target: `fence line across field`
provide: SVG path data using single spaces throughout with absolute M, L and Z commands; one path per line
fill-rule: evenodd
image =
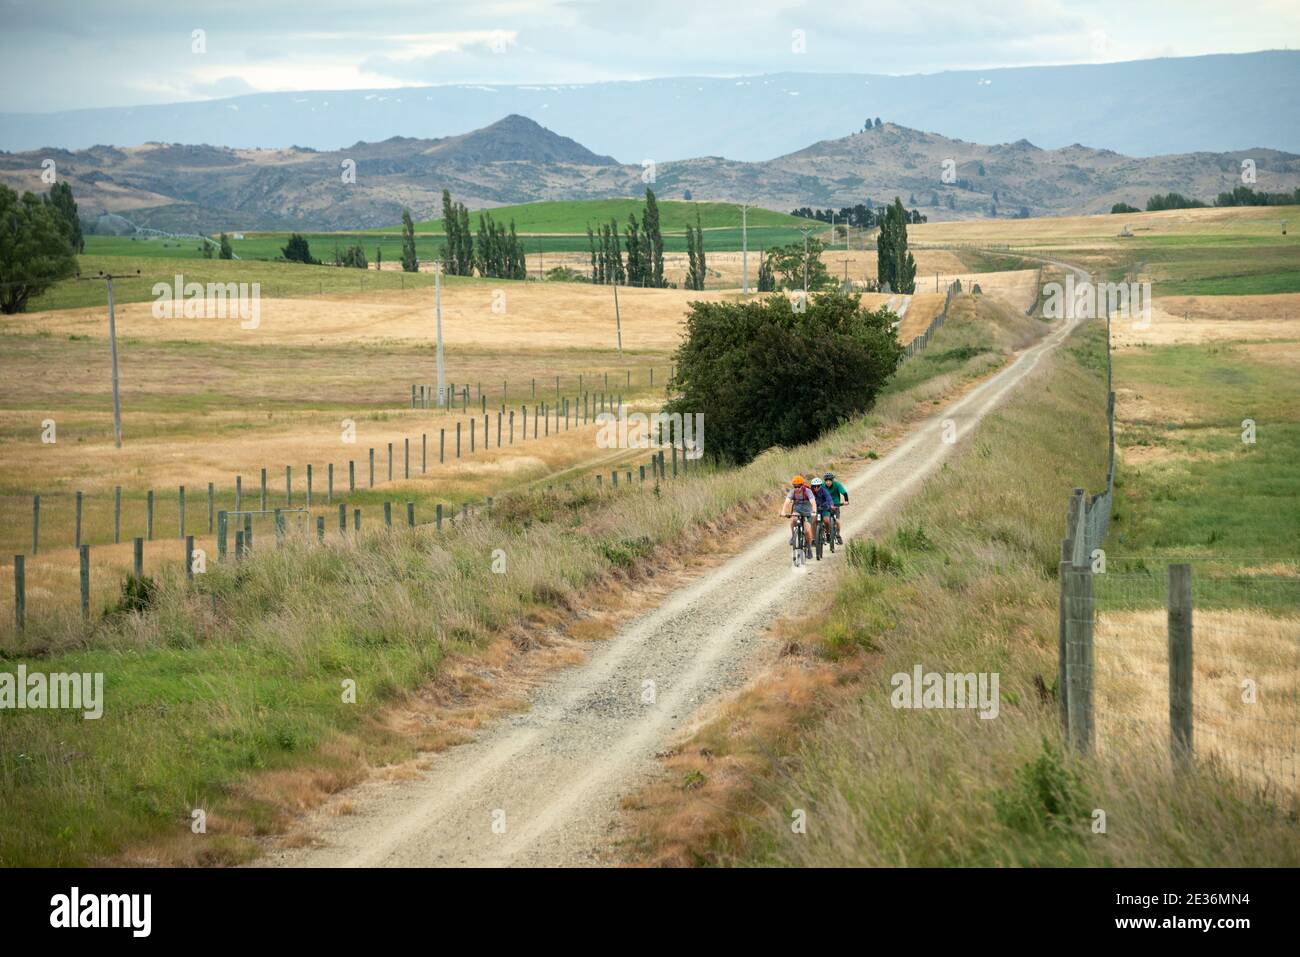
M 316 543 L 326 542 L 327 517 L 305 507 L 217 510 L 214 515 L 214 532 L 218 562 L 243 561 L 262 539 L 256 533 L 255 519 L 272 519 L 276 547 L 282 547 L 290 534 L 287 524 L 291 515 L 303 520 L 295 533 L 309 540 L 314 527 Z M 670 429 L 671 471 L 663 446 L 652 452 L 647 473 L 646 463 L 622 470 L 623 481 L 617 469 L 610 472 L 610 490 L 637 485 L 634 475 L 639 476 L 640 488 L 679 476 L 679 452 L 681 474 L 688 477 L 691 469 L 686 440 L 679 429 Z M 416 503 L 405 501 L 405 521 L 395 520 L 391 499 L 381 502 L 384 526 L 389 529 L 402 524 L 411 530 L 428 527 L 440 532 L 445 521 L 457 521 L 455 509 L 447 510 L 443 503 L 436 503 L 433 521 L 417 522 Z M 24 631 L 29 621 L 27 580 L 30 569 L 26 555 L 16 554 L 14 558 L 14 618 L 17 631 Z M 80 604 L 83 618 L 90 619 L 91 545 L 83 544 L 79 547 L 80 583 Z M 361 532 L 363 510 L 343 502 L 338 504 L 338 535 L 345 536 Z M 197 565 L 206 554 L 195 548 L 195 537 L 191 534 L 183 537 L 182 562 L 187 579 L 194 581 Z M 146 537 L 138 536 L 132 540 L 132 576 L 139 581 L 144 578 Z M 482 507 L 490 514 L 495 497 L 488 497 L 480 506 L 462 502 L 459 519 L 465 522 Z M 603 473 L 593 472 L 597 488 L 605 488 Z M 131 585 L 128 578 L 124 590 Z
M 238 559 L 253 547 L 255 536 L 253 521 L 255 516 L 272 516 L 277 542 L 284 541 L 286 517 L 292 514 L 311 516 L 311 509 L 318 505 L 315 485 L 315 462 L 305 467 L 305 507 L 294 508 L 293 465 L 284 466 L 284 507 L 271 507 L 270 472 L 265 466 L 258 470 L 257 509 L 243 509 L 244 489 L 242 474 L 236 475 L 233 492 L 234 509 L 218 509 L 216 483 L 206 483 L 206 533 L 216 537 L 218 560 L 225 561 L 232 548 Z M 532 440 L 550 436 L 553 425 L 557 433 L 591 423 L 602 413 L 620 415 L 625 405 L 622 393 L 585 390 L 572 397 L 562 396 L 553 404 L 545 400 L 532 405 Z M 502 404 L 494 413 L 486 410 L 486 398 L 479 393 L 482 430 L 478 416 L 468 416 L 456 422 L 454 454 L 457 459 L 477 451 L 481 434 L 484 451 L 491 449 L 493 413 L 497 447 L 515 445 L 515 411 Z M 655 482 L 690 472 L 690 458 L 680 424 L 670 420 L 667 440 L 663 434 L 664 421 L 658 421 L 659 434 L 649 439 L 659 450 L 651 457 L 649 477 Z M 75 493 L 74 546 L 79 550 L 83 572 L 82 605 L 88 616 L 89 545 L 82 541 L 85 495 L 80 491 Z M 145 492 L 145 535 L 133 539 L 133 569 L 137 578 L 143 574 L 143 546 L 155 538 L 155 489 Z M 960 279 L 950 285 L 943 309 L 904 351 L 904 361 L 924 349 L 945 320 L 952 300 L 961 290 Z M 177 487 L 177 538 L 185 542 L 186 574 L 192 574 L 193 535 L 187 533 L 186 485 Z M 26 608 L 24 555 L 15 555 L 16 616 L 19 629 L 24 625 Z M 648 479 L 645 464 L 624 471 L 622 484 L 618 469 L 609 473 L 609 488 L 635 485 L 634 473 L 643 485 Z M 123 486 L 115 486 L 113 497 L 113 545 L 122 543 Z M 33 496 L 32 555 L 40 554 L 41 494 Z M 335 463 L 327 463 L 325 505 L 335 504 Z M 402 438 L 402 479 L 411 478 L 411 438 Z M 393 442 L 386 443 L 386 481 L 396 480 Z M 376 486 L 375 447 L 367 449 L 368 489 Z M 520 404 L 521 442 L 529 440 L 529 406 Z M 420 469 L 425 475 L 428 465 L 428 432 L 420 434 Z M 438 462 L 447 461 L 447 428 L 439 428 Z M 348 495 L 357 493 L 355 458 L 348 464 Z M 347 523 L 346 504 L 339 504 L 339 529 L 345 534 Z M 317 539 L 324 540 L 325 516 L 316 516 Z M 353 531 L 360 530 L 361 508 L 353 508 Z M 434 525 L 441 529 L 444 507 L 437 503 Z M 407 502 L 408 525 L 415 526 L 414 503 Z M 383 504 L 386 524 L 392 526 L 391 501 Z M 462 384 L 463 405 L 468 406 L 469 386 Z M 231 517 L 243 522 L 231 537 Z M 598 488 L 605 486 L 603 473 L 594 472 Z M 412 394 L 417 400 L 422 393 L 412 384 Z M 671 453 L 671 462 L 664 452 L 665 446 Z M 670 368 L 669 382 L 676 373 Z M 605 372 L 601 384 L 609 382 Z

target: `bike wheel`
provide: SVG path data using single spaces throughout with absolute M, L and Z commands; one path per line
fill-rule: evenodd
M 832 528 L 829 535 L 829 544 L 832 555 L 836 549 L 836 540 L 838 532 L 838 526 L 832 519 Z
M 823 554 L 823 525 L 819 520 L 815 529 L 814 542 L 817 561 L 821 561 Z

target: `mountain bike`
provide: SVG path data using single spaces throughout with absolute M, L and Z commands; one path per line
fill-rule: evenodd
M 797 521 L 790 539 L 792 550 L 793 568 L 802 568 L 810 554 L 810 550 L 806 544 L 805 524 L 808 517 L 800 513 L 795 513 L 794 517 Z

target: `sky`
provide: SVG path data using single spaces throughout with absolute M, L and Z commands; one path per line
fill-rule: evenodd
M 457 83 L 490 84 L 577 83 L 694 75 L 729 76 L 784 72 L 932 73 L 945 70 L 1113 61 L 1300 47 L 1300 3 L 1295 0 L 1000 0 L 622 0 L 462 0 L 452 3 L 405 0 L 219 0 L 199 4 L 180 0 L 0 0 L 0 112 L 36 112 L 200 100 L 257 92 L 393 88 Z

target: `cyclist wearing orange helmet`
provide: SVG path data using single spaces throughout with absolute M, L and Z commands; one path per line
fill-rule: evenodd
M 797 516 L 803 515 L 807 520 L 803 523 L 807 547 L 811 547 L 813 538 L 813 527 L 817 511 L 816 497 L 807 485 L 802 475 L 795 475 L 791 481 L 792 489 L 786 494 L 781 516 L 790 518 L 792 534 L 798 525 Z

